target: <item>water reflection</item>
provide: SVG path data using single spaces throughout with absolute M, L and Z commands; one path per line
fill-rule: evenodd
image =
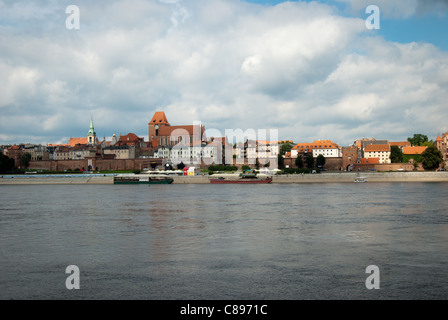
M 360 187 L 353 184 L 326 184 L 247 186 L 207 185 L 125 186 L 12 186 L 2 189 L 0 211 L 0 269 L 2 273 L 0 298 L 52 297 L 62 275 L 60 269 L 69 264 L 78 264 L 86 274 L 84 298 L 145 298 L 154 297 L 164 299 L 219 299 L 408 298 L 446 298 L 448 294 L 448 280 L 445 275 L 448 264 L 448 216 L 445 197 L 448 184 L 433 183 L 391 184 L 373 183 Z M 365 267 L 371 264 L 381 266 L 384 289 L 374 296 L 365 290 Z M 57 297 L 69 297 L 63 287 Z M 25 289 L 22 283 L 32 283 Z

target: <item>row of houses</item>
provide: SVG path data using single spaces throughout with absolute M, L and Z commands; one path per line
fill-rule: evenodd
M 314 159 L 320 155 L 324 156 L 330 164 L 331 169 L 352 170 L 355 165 L 387 165 L 392 163 L 391 152 L 393 146 L 396 146 L 409 161 L 410 164 L 414 164 L 415 160 L 427 149 L 427 146 L 412 146 L 409 141 L 399 141 L 397 142 L 385 140 L 377 140 L 373 138 L 366 138 L 355 141 L 351 146 L 342 147 L 330 140 L 316 140 L 310 143 L 301 143 L 295 144 L 291 151 L 285 154 L 286 163 L 290 166 L 294 166 L 295 160 L 299 157 L 305 158 L 311 155 Z M 435 142 L 436 147 L 440 150 L 443 156 L 443 160 L 447 162 L 447 146 L 448 132 L 441 136 L 439 135 Z
M 330 140 L 316 140 L 312 142 L 294 143 L 290 140 L 284 141 L 271 141 L 248 139 L 243 142 L 230 143 L 226 137 L 207 137 L 205 127 L 199 123 L 189 125 L 171 126 L 164 112 L 156 111 L 148 125 L 148 142 L 133 133 L 118 136 L 114 134 L 110 140 L 104 138 L 100 141 L 96 135 L 92 118 L 86 137 L 70 138 L 66 144 L 58 144 L 38 145 L 26 144 L 2 147 L 3 154 L 15 159 L 16 166 L 20 166 L 20 159 L 22 154 L 29 153 L 32 161 L 64 161 L 92 159 L 124 160 L 135 159 L 161 159 L 165 162 L 175 165 L 181 162 L 185 164 L 192 163 L 204 166 L 214 164 L 255 164 L 258 159 L 275 166 L 283 144 L 293 145 L 291 151 L 283 155 L 286 166 L 293 167 L 297 158 L 311 156 L 316 159 L 320 154 L 326 158 L 327 167 L 331 169 L 350 170 L 356 164 L 391 164 L 391 147 L 396 146 L 406 155 L 420 155 L 427 147 L 413 146 L 407 141 L 392 142 L 387 140 L 365 139 L 356 140 L 351 146 L 342 147 Z M 447 161 L 447 144 L 448 132 L 436 138 L 435 144 Z

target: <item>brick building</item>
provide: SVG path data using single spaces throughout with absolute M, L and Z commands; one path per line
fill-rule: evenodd
M 442 155 L 444 162 L 447 162 L 448 158 L 448 137 L 448 133 L 444 133 L 442 136 L 442 138 L 439 134 L 435 142 L 435 144 L 438 149 L 442 154 Z
M 352 171 L 353 169 L 355 164 L 358 163 L 358 148 L 355 146 L 350 146 L 348 147 L 343 147 L 341 148 L 342 158 L 342 164 L 343 170 L 348 171 Z
M 390 145 L 388 144 L 369 144 L 364 147 L 364 157 L 362 157 L 366 159 L 373 158 L 379 158 L 379 163 L 391 163 L 390 156 Z
M 161 146 L 173 146 L 179 143 L 188 144 L 202 142 L 205 138 L 205 127 L 200 125 L 189 125 L 171 126 L 166 117 L 165 113 L 157 110 L 148 125 L 148 136 L 150 147 L 156 149 Z

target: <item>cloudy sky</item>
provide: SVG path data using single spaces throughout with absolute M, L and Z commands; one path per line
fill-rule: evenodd
M 377 139 L 404 140 L 415 133 L 422 133 L 434 140 L 439 133 L 448 131 L 448 0 L 333 0 L 284 2 L 277 0 L 99 0 L 95 1 L 27 0 L 20 1 L 0 0 L 0 143 L 66 143 L 69 137 L 86 136 L 92 115 L 99 138 L 131 132 L 147 137 L 147 124 L 155 111 L 164 111 L 172 125 L 190 124 L 200 120 L 206 127 L 224 133 L 225 129 L 279 129 L 279 139 L 291 139 L 295 142 L 309 142 L 315 139 L 330 139 L 341 145 L 348 145 L 358 138 L 373 137 Z M 374 3 L 380 8 L 380 29 L 367 29 L 366 7 Z M 68 5 L 77 5 L 80 11 L 80 30 L 66 28 Z

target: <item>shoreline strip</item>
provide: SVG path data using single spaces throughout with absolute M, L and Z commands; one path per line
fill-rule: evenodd
M 47 176 L 43 177 L 37 176 L 5 176 L 0 177 L 0 185 L 40 185 L 63 184 L 76 184 L 74 185 L 91 184 L 104 185 L 113 184 L 113 176 L 74 176 Z M 383 172 L 365 173 L 359 174 L 367 178 L 368 183 L 371 182 L 448 182 L 448 172 Z M 300 175 L 302 174 L 274 175 L 271 184 L 286 184 L 309 183 L 353 183 L 355 178 L 360 175 L 357 173 L 330 173 L 310 174 Z M 204 176 L 171 176 L 174 180 L 173 184 L 208 184 L 211 177 L 227 176 L 223 175 Z M 234 177 L 238 175 L 226 175 L 229 177 Z

